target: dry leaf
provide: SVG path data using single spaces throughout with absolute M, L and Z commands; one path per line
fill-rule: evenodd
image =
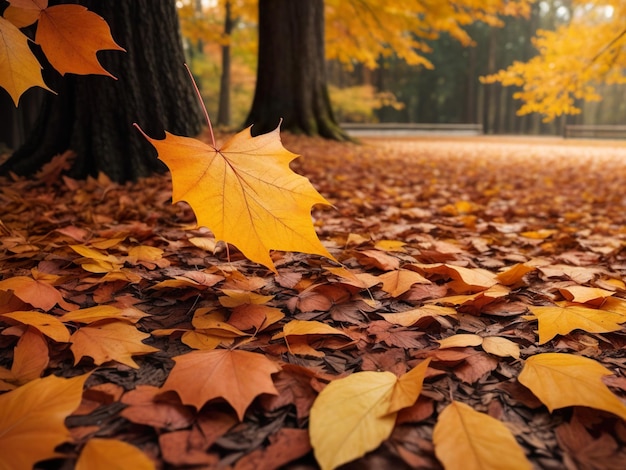
M 9 313 L 1 314 L 0 317 L 8 318 L 26 325 L 30 325 L 38 330 L 43 334 L 58 342 L 69 342 L 70 338 L 70 334 L 64 324 L 55 317 L 49 314 L 33 311 L 17 311 Z
M 397 297 L 410 289 L 413 284 L 431 284 L 430 281 L 414 271 L 400 269 L 384 273 L 377 278 L 384 283 L 382 289 L 393 297 Z
M 113 320 L 81 327 L 71 337 L 71 349 L 74 355 L 76 365 L 84 355 L 92 357 L 96 365 L 100 365 L 106 362 L 114 360 L 133 368 L 140 368 L 132 358 L 133 355 L 143 355 L 158 351 L 158 349 L 142 343 L 141 341 L 151 336 L 137 330 L 135 326 L 122 322 Z
M 13 291 L 15 295 L 23 301 L 29 303 L 34 307 L 47 311 L 51 310 L 57 304 L 65 310 L 74 310 L 76 306 L 65 301 L 60 293 L 51 285 L 44 281 L 40 281 L 26 276 L 15 276 L 0 281 L 0 290 L 9 291 Z
M 83 448 L 76 464 L 75 470 L 125 470 L 129 469 L 138 470 L 151 470 L 155 469 L 154 463 L 142 452 L 137 447 L 122 441 L 114 439 L 93 438 L 88 441 Z
M 54 448 L 72 438 L 64 423 L 66 418 L 79 406 L 83 392 L 83 384 L 89 375 L 83 375 L 68 379 L 51 376 L 34 380 L 14 390 L 0 396 L 0 467 L 4 470 L 31 469 L 36 462 L 58 456 Z
M 36 86 L 51 91 L 46 85 L 42 77 L 41 70 L 41 66 L 33 54 L 28 45 L 29 39 L 13 24 L 4 18 L 0 17 L 0 88 L 4 88 L 8 92 L 16 107 L 21 96 L 26 90 Z
M 442 411 L 434 428 L 433 435 L 433 442 L 435 449 L 435 454 L 446 470 L 500 470 L 504 468 L 508 470 L 531 470 L 532 466 L 526 457 L 522 449 L 506 426 L 501 422 L 485 414 L 476 411 L 467 405 L 454 400 Z
M 599 310 L 577 305 L 572 305 L 562 302 L 554 306 L 529 306 L 528 308 L 538 320 L 539 340 L 539 344 L 543 344 L 553 338 L 558 334 L 565 335 L 576 329 L 580 329 L 592 333 L 603 333 L 617 331 L 622 329 L 621 323 L 626 322 L 626 316 L 602 310 Z
M 62 75 L 69 73 L 82 75 L 91 74 L 99 74 L 114 77 L 102 67 L 96 56 L 98 50 L 114 50 L 125 51 L 112 39 L 109 26 L 103 18 L 79 5 L 55 5 L 42 10 L 39 19 L 35 38 L 35 42 L 40 45 L 50 64 Z
M 397 379 L 395 375 L 389 372 L 372 372 L 366 371 L 353 374 L 333 381 L 322 390 L 311 408 L 309 430 L 311 442 L 316 459 L 322 470 L 331 470 L 354 460 L 377 448 L 391 433 L 395 424 L 396 413 L 388 413 L 391 398 Z
M 618 397 L 614 395 L 602 381 L 602 377 L 613 373 L 599 363 L 591 359 L 570 354 L 558 353 L 543 353 L 532 356 L 527 360 L 518 378 L 521 383 L 532 391 L 547 407 L 551 412 L 555 409 L 571 406 L 584 406 L 610 412 L 626 420 L 626 406 Z
M 311 219 L 311 209 L 314 204 L 329 204 L 313 187 L 307 179 L 291 171 L 288 164 L 297 156 L 282 147 L 278 128 L 269 133 L 252 137 L 249 129 L 240 132 L 218 149 L 197 140 L 166 133 L 165 140 L 156 140 L 144 135 L 157 150 L 159 157 L 170 169 L 173 182 L 173 202 L 182 201 L 188 202 L 196 214 L 198 225 L 208 227 L 217 239 L 233 244 L 249 259 L 276 271 L 273 262 L 269 255 L 269 250 L 296 251 L 333 258 L 317 237 Z
M 199 410 L 207 402 L 215 398 L 224 398 L 235 410 L 240 420 L 243 420 L 245 412 L 255 397 L 263 393 L 278 394 L 272 382 L 272 374 L 280 371 L 280 367 L 263 355 L 246 351 L 219 349 L 221 350 L 195 351 L 172 358 L 176 363 L 162 387 L 162 391 L 172 390 L 177 392 L 183 403 L 195 406 Z

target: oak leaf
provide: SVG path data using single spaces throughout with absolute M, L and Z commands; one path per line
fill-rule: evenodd
M 626 420 L 626 406 L 602 381 L 603 376 L 612 375 L 612 372 L 594 360 L 584 357 L 562 353 L 544 353 L 532 356 L 528 359 L 518 377 L 519 381 L 544 403 L 551 412 L 555 409 L 571 406 L 584 406 L 610 412 Z
M 136 327 L 127 323 L 113 320 L 94 324 L 82 327 L 72 334 L 70 340 L 72 344 L 70 348 L 74 355 L 76 365 L 84 355 L 92 357 L 96 365 L 100 365 L 106 362 L 114 360 L 133 368 L 140 368 L 132 358 L 133 355 L 143 355 L 158 351 L 158 349 L 141 342 L 151 335 L 137 331 Z
M 433 439 L 435 454 L 446 470 L 462 469 L 467 470 L 498 470 L 504 468 L 515 470 L 530 470 L 532 466 L 512 434 L 504 424 L 491 416 L 476 411 L 467 405 L 459 402 L 453 401 L 442 411 L 434 428 Z
M 245 412 L 256 396 L 265 393 L 277 395 L 272 379 L 272 374 L 279 372 L 281 368 L 262 354 L 245 351 L 220 349 L 221 350 L 194 351 L 174 357 L 175 365 L 162 387 L 162 391 L 176 391 L 184 404 L 194 405 L 199 410 L 207 402 L 216 398 L 223 398 L 232 406 L 240 420 L 243 420 Z
M 621 323 L 626 322 L 626 316 L 607 311 L 590 308 L 584 306 L 567 304 L 566 302 L 560 302 L 553 306 L 529 306 L 529 309 L 538 320 L 539 344 L 543 344 L 553 338 L 558 334 L 565 335 L 576 329 L 580 329 L 592 333 L 603 333 L 617 331 L 622 329 Z
M 123 470 L 131 468 L 134 470 L 151 470 L 155 469 L 155 464 L 142 452 L 136 447 L 128 443 L 119 440 L 111 439 L 93 438 L 88 441 L 83 448 L 76 464 L 75 470 Z
M 333 258 L 317 237 L 311 219 L 311 209 L 314 204 L 329 204 L 313 187 L 306 178 L 291 171 L 288 164 L 298 156 L 283 148 L 277 128 L 269 133 L 252 137 L 249 127 L 235 135 L 219 149 L 194 139 L 171 134 L 167 132 L 164 140 L 152 139 L 142 132 L 146 138 L 156 149 L 160 158 L 171 170 L 173 186 L 173 202 L 184 201 L 189 203 L 196 215 L 198 225 L 208 227 L 217 239 L 235 245 L 247 258 L 276 271 L 269 250 L 295 251 Z
M 60 444 L 70 439 L 70 434 L 63 421 L 80 405 L 83 390 L 83 386 L 88 374 L 67 379 L 51 376 L 34 380 L 14 390 L 0 396 L 0 470 L 28 469 L 33 467 L 36 462 L 58 456 L 54 449 Z
M 62 75 L 69 73 L 82 75 L 91 74 L 105 75 L 116 78 L 103 68 L 97 58 L 96 53 L 101 50 L 125 50 L 112 39 L 109 26 L 104 19 L 80 5 L 55 5 L 42 10 L 38 22 L 35 42 L 40 45 L 50 64 Z
M 26 90 L 36 86 L 49 90 L 44 81 L 41 72 L 41 66 L 33 54 L 28 45 L 29 39 L 13 24 L 5 18 L 0 17 L 0 88 L 4 88 L 10 95 L 16 107 L 21 96 Z

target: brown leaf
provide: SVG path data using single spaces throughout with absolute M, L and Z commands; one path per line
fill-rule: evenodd
M 255 397 L 263 393 L 277 394 L 271 375 L 280 371 L 280 367 L 263 355 L 246 351 L 230 350 L 223 350 L 195 351 L 173 358 L 176 363 L 162 387 L 162 391 L 176 391 L 184 404 L 194 405 L 199 410 L 207 402 L 215 398 L 222 398 L 232 405 L 241 421 L 244 416 L 245 412 Z

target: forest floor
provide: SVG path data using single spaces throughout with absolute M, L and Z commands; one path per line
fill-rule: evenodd
M 419 401 L 399 413 L 393 433 L 380 447 L 345 468 L 441 468 L 432 441 L 433 429 L 444 407 L 453 399 L 505 422 L 536 469 L 626 469 L 626 422 L 607 412 L 581 406 L 561 408 L 550 412 L 517 378 L 528 357 L 558 351 L 594 359 L 613 373 L 603 379 L 616 396 L 626 399 L 626 329 L 603 324 L 600 328 L 563 319 L 541 326 L 531 307 L 577 305 L 626 318 L 626 143 L 532 138 L 460 137 L 456 138 L 366 139 L 358 146 L 283 134 L 284 147 L 302 156 L 293 163 L 294 170 L 306 176 L 333 207 L 316 207 L 312 213 L 320 240 L 353 275 L 324 258 L 296 253 L 272 253 L 279 275 L 244 259 L 235 248 L 216 244 L 208 230 L 194 228 L 194 215 L 186 204 L 171 205 L 171 183 L 168 175 L 150 177 L 133 184 L 117 185 L 103 177 L 80 182 L 63 176 L 61 160 L 34 179 L 0 180 L 0 390 L 9 390 L 41 376 L 71 377 L 89 372 L 80 407 L 64 421 L 73 439 L 59 448 L 61 456 L 39 465 L 43 468 L 72 468 L 84 444 L 93 437 L 120 439 L 139 448 L 162 468 L 317 468 L 307 432 L 309 411 L 318 393 L 333 379 L 360 371 L 388 371 L 401 375 L 429 357 L 430 363 Z M 277 394 L 263 393 L 251 403 L 241 423 L 229 405 L 216 396 L 198 410 L 181 404 L 175 393 L 158 395 L 178 359 L 195 349 L 231 348 L 263 354 L 281 367 L 272 375 Z M 292 319 L 321 322 L 342 334 L 315 332 L 285 341 L 280 329 Z M 491 350 L 471 341 L 443 348 L 438 341 L 459 334 L 508 339 L 506 350 Z M 30 318 L 14 312 L 41 311 L 62 321 L 64 332 Z M 45 430 L 33 427 L 28 442 L 12 441 L 16 452 L 28 452 Z M 0 408 L 0 450 L 6 416 L 9 411 Z M 81 317 L 72 314 L 97 305 L 115 308 L 90 310 Z M 122 349 L 110 341 L 128 336 Z

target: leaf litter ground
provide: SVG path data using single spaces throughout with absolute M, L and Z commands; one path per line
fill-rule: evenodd
M 286 149 L 302 155 L 294 164 L 335 207 L 313 210 L 320 239 L 343 267 L 322 258 L 294 253 L 273 253 L 278 275 L 243 258 L 234 248 L 216 244 L 208 230 L 194 228 L 194 216 L 185 204 L 170 205 L 171 185 L 167 175 L 119 186 L 102 177 L 82 182 L 61 176 L 68 154 L 47 167 L 35 180 L 1 181 L 0 383 L 6 392 L 43 376 L 71 377 L 89 373 L 81 406 L 64 421 L 72 438 L 57 448 L 64 456 L 39 465 L 44 468 L 69 468 L 87 441 L 86 461 L 103 438 L 128 442 L 164 468 L 196 467 L 271 468 L 316 468 L 307 433 L 309 412 L 317 395 L 331 379 L 363 371 L 388 371 L 400 376 L 428 358 L 430 362 L 419 401 L 399 412 L 392 435 L 379 448 L 349 465 L 355 468 L 442 468 L 433 450 L 433 430 L 444 408 L 454 399 L 505 423 L 536 468 L 618 469 L 626 467 L 626 425 L 613 414 L 583 406 L 560 408 L 551 413 L 518 379 L 525 360 L 542 353 L 559 352 L 589 357 L 614 373 L 603 380 L 622 401 L 626 395 L 625 348 L 626 201 L 624 197 L 626 146 L 621 142 L 515 138 L 368 139 L 360 146 L 287 135 L 282 137 Z M 222 360 L 226 347 L 241 352 Z M 202 383 L 217 384 L 203 391 Z

